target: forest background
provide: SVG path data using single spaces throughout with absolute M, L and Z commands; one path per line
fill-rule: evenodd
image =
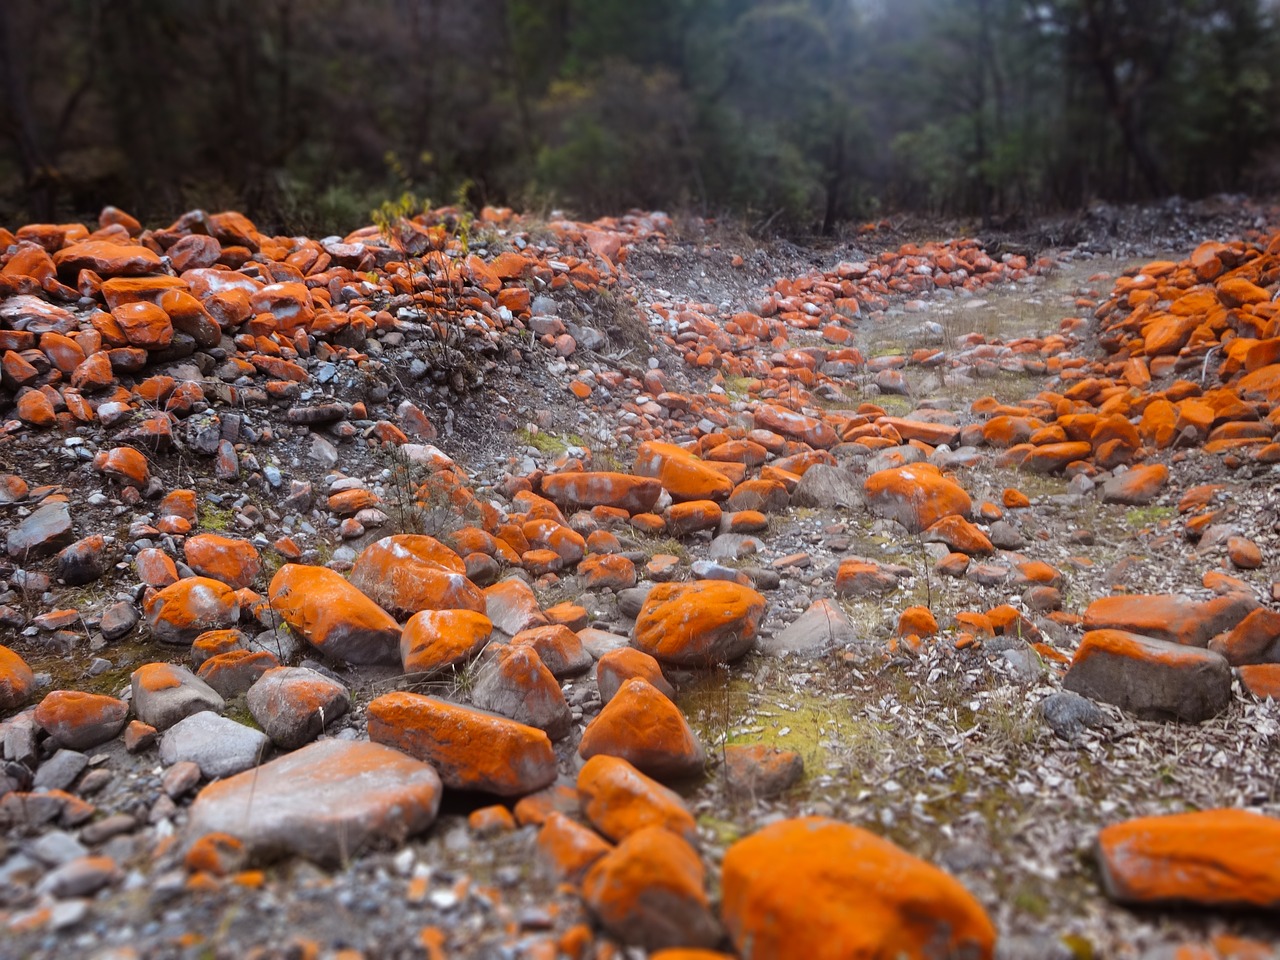
M 84 218 L 111 202 L 154 224 L 195 207 L 244 210 L 264 229 L 324 236 L 365 224 L 379 203 L 401 194 L 593 217 L 639 207 L 734 219 L 755 232 L 825 233 L 901 210 L 1008 225 L 1101 200 L 1119 202 L 1228 193 L 1274 194 L 1280 184 L 1280 32 L 1276 0 L 220 0 L 6 0 L 0 6 L 0 224 Z

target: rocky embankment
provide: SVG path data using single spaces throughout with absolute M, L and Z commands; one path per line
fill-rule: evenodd
M 870 230 L 859 249 L 782 262 L 705 237 L 681 239 L 663 214 L 544 224 L 488 209 L 473 223 L 452 209 L 327 240 L 265 236 L 241 214 L 193 212 L 156 231 L 109 207 L 98 222 L 0 229 L 0 525 L 6 541 L 0 568 L 0 955 L 35 957 L 720 957 L 1273 957 L 1266 918 L 1280 903 L 1275 694 L 1279 688 L 1280 238 L 1254 208 L 1165 258 L 1125 262 L 1082 246 L 1031 259 L 966 240 L 901 245 Z

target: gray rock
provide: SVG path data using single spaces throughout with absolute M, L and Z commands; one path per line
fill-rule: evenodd
M 728 533 L 719 535 L 713 539 L 710 545 L 708 555 L 711 560 L 735 560 L 754 555 L 764 550 L 764 543 L 756 537 L 749 535 Z
M 824 464 L 816 464 L 807 469 L 792 494 L 791 505 L 796 507 L 819 508 L 838 508 L 855 509 L 862 505 L 861 482 L 846 468 Z
M 253 770 L 203 788 L 191 808 L 186 838 L 189 843 L 208 833 L 227 833 L 240 839 L 252 861 L 262 863 L 290 854 L 327 865 L 340 865 L 372 845 L 397 844 L 429 827 L 435 820 L 441 796 L 441 781 L 432 767 L 395 749 L 370 742 L 329 739 L 313 743 Z
M 789 654 L 808 655 L 818 655 L 838 646 L 850 643 L 857 639 L 857 634 L 843 609 L 832 600 L 824 598 L 815 602 L 796 619 L 780 632 L 770 637 L 761 636 L 757 640 L 757 647 L 767 655 L 780 656 Z
M 326 725 L 350 709 L 350 694 L 342 683 L 309 669 L 298 667 L 277 667 L 266 672 L 249 688 L 246 699 L 249 711 L 275 745 L 284 749 L 295 749 L 319 737 Z
M 562 739 L 572 731 L 572 715 L 558 683 L 530 645 L 496 647 L 481 665 L 472 692 L 472 701 L 475 706 L 543 730 L 551 740 Z
M 111 605 L 103 612 L 99 627 L 105 640 L 110 641 L 118 639 L 128 634 L 140 620 L 140 615 L 134 605 L 126 601 L 120 601 Z
M 42 835 L 27 846 L 26 851 L 29 855 L 47 866 L 56 867 L 86 855 L 89 851 L 81 842 L 69 833 L 59 830 L 52 830 Z
M 622 615 L 632 619 L 637 617 L 649 592 L 654 585 L 647 583 L 639 586 L 622 590 L 617 595 L 619 611 Z M 592 651 L 594 656 L 599 656 Z
M 42 763 L 34 776 L 33 783 L 36 789 L 66 790 L 88 765 L 88 757 L 80 752 L 67 749 L 60 749 L 51 757 Z
M 1045 722 L 1058 737 L 1068 740 L 1073 740 L 1079 737 L 1085 730 L 1101 726 L 1106 720 L 1104 713 L 1092 700 L 1071 691 L 1061 691 L 1048 696 L 1039 706 L 1039 711 Z
M 206 711 L 222 712 L 226 705 L 222 697 L 210 686 L 184 666 L 164 663 L 151 663 L 132 673 L 131 680 L 133 710 L 138 719 L 160 731 L 166 730 L 184 718 Z
M 1021 549 L 1025 544 L 1025 539 L 1013 524 L 1005 520 L 999 520 L 992 523 L 989 528 L 988 537 L 993 545 L 998 549 L 1011 550 Z
M 1045 666 L 1038 654 L 1027 646 L 1019 646 L 1014 648 L 1005 650 L 999 654 L 1000 658 L 1008 664 L 1015 679 L 1024 683 L 1030 683 L 1040 678 L 1045 672 Z
M 744 586 L 754 586 L 751 578 L 741 570 L 723 565 L 710 560 L 698 560 L 691 565 L 690 572 L 695 580 L 714 580 L 731 582 L 740 584 Z
M 7 549 L 10 557 L 21 560 L 46 556 L 54 553 L 71 543 L 74 538 L 68 502 L 55 500 L 40 507 L 10 530 L 7 539 Z
M 37 886 L 37 891 L 58 898 L 85 897 L 90 896 L 119 878 L 120 872 L 114 861 L 107 857 L 96 856 L 78 858 L 63 865 L 45 876 Z
M 596 661 L 612 650 L 628 647 L 631 643 L 628 637 L 597 628 L 586 628 L 578 632 L 578 636 L 584 648 Z M 635 613 L 630 616 L 637 617 L 643 603 L 643 597 L 641 597 L 635 608 Z
M 185 718 L 169 729 L 161 739 L 160 757 L 167 766 L 186 760 L 196 762 L 206 780 L 227 777 L 258 765 L 270 742 L 262 732 L 207 711 Z
M 1143 719 L 1199 722 L 1216 715 L 1230 705 L 1232 670 L 1225 658 L 1215 652 L 1121 631 L 1094 631 L 1085 635 L 1063 683 L 1064 688 L 1093 699 L 1112 704 Z

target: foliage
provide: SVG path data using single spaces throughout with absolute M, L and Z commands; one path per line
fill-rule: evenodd
M 897 209 L 1006 218 L 1105 200 L 1275 189 L 1280 182 L 1280 32 L 1274 0 L 635 0 L 259 0 L 112 0 L 12 0 L 0 5 L 0 222 L 86 217 L 111 202 L 155 224 L 192 207 L 243 209 L 269 231 L 342 234 L 358 226 L 380 196 L 464 194 L 463 210 L 486 204 L 565 206 L 579 215 L 617 214 L 631 206 L 734 214 L 756 229 L 835 231 L 840 223 Z

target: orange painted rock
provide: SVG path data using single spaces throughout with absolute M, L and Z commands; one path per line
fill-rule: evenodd
M 405 624 L 400 641 L 401 662 L 406 673 L 421 673 L 430 676 L 468 662 L 484 648 L 492 634 L 493 626 L 486 615 L 469 610 L 427 610 L 416 614 Z
M 576 822 L 562 813 L 553 811 L 544 819 L 536 841 L 538 854 L 543 863 L 562 881 L 574 884 L 580 883 L 587 872 L 597 861 L 611 850 L 612 846 L 592 830 Z
M 1103 629 L 1090 631 L 1084 635 L 1063 682 L 1064 688 L 1094 699 L 1113 704 L 1142 718 L 1199 722 L 1216 715 L 1226 708 L 1231 699 L 1231 668 L 1222 656 L 1211 651 L 1118 630 Z
M 678 794 L 643 774 L 627 761 L 617 757 L 599 755 L 588 760 L 579 773 L 577 784 L 583 813 L 598 830 L 611 840 L 618 841 L 638 830 L 653 826 L 662 827 L 683 837 L 692 844 L 697 844 L 696 824 L 686 805 Z
M 441 796 L 441 781 L 431 766 L 393 749 L 371 742 L 326 739 L 204 788 L 192 804 L 185 836 L 188 844 L 213 833 L 235 836 L 253 862 L 269 862 L 284 856 L 295 856 L 338 867 L 372 844 L 398 844 L 434 823 Z
M 1268 698 L 1280 701 L 1280 663 L 1265 663 L 1245 665 L 1239 668 L 1240 678 L 1244 687 L 1254 696 L 1264 700 Z
M 1214 637 L 1208 644 L 1209 649 L 1224 656 L 1232 666 L 1268 663 L 1280 663 L 1280 612 L 1260 607 L 1248 614 L 1228 632 Z
M 389 614 L 335 571 L 322 567 L 286 563 L 273 577 L 269 589 L 270 606 L 287 624 L 308 642 L 329 656 L 359 664 L 400 662 L 400 627 Z
M 184 544 L 184 553 L 187 564 L 199 575 L 222 581 L 236 590 L 250 586 L 261 570 L 261 561 L 257 550 L 249 541 L 206 533 L 187 538 Z
M 834 446 L 841 441 L 833 428 L 820 420 L 768 404 L 762 404 L 754 413 L 754 424 L 757 429 L 768 430 L 788 438 L 804 442 L 815 448 L 826 449 Z
M 132 709 L 138 720 L 161 731 L 166 730 L 193 714 L 205 711 L 223 712 L 226 703 L 218 693 L 184 666 L 161 662 L 152 662 L 141 666 L 131 674 Z
M 1120 595 L 1100 598 L 1089 605 L 1084 614 L 1085 630 L 1114 629 L 1192 646 L 1203 647 L 1216 635 L 1232 628 L 1258 605 L 1251 596 L 1239 594 L 1215 597 L 1206 601 L 1195 601 L 1181 595 L 1163 594 L 1159 595 Z
M 580 586 L 585 590 L 609 589 L 616 592 L 635 586 L 637 575 L 633 561 L 621 555 L 604 554 L 588 556 L 577 565 L 576 572 Z
M 803 759 L 798 753 L 763 744 L 730 744 L 725 747 L 724 773 L 726 784 L 732 792 L 757 798 L 771 797 L 783 793 L 800 781 L 804 773 Z
M 544 730 L 553 741 L 563 739 L 572 731 L 572 716 L 560 686 L 531 646 L 500 645 L 490 649 L 481 661 L 471 693 L 472 703 L 478 708 L 494 712 L 523 724 Z
M 70 282 L 83 270 L 89 270 L 101 277 L 136 276 L 161 272 L 162 262 L 158 255 L 146 247 L 133 244 L 122 244 L 101 240 L 83 240 L 58 250 L 53 256 L 53 260 L 59 271 Z
M 148 463 L 144 455 L 131 447 L 116 447 L 108 451 L 101 451 L 95 455 L 93 462 L 94 468 L 105 475 L 127 486 L 134 486 L 140 489 L 145 487 L 150 476 Z
M 453 789 L 479 791 L 504 796 L 522 796 L 553 783 L 557 774 L 555 753 L 545 732 L 511 720 L 417 694 L 394 691 L 377 698 L 368 704 L 369 738 L 399 749 L 430 764 L 439 772 L 442 783 Z
M 987 960 L 993 955 L 996 931 L 979 902 L 953 877 L 863 829 L 815 816 L 778 822 L 731 846 L 724 857 L 722 877 L 722 912 L 726 928 L 742 955 L 755 960 L 796 957 L 818 960 L 894 957 L 931 958 L 960 957 Z
M 221 581 L 201 577 L 188 577 L 165 587 L 148 598 L 143 607 L 153 636 L 162 642 L 189 646 L 202 632 L 233 628 L 240 619 L 240 606 L 233 589 Z
M 959 485 L 944 477 L 939 469 L 931 464 L 918 463 L 875 472 L 864 482 L 864 491 L 869 509 L 878 516 L 895 520 L 914 533 L 928 528 L 944 517 L 954 515 L 967 516 L 972 508 L 971 498 Z
M 119 326 L 130 346 L 136 347 L 146 350 L 160 350 L 170 345 L 173 340 L 174 330 L 171 320 L 166 312 L 156 304 L 143 301 L 139 301 L 116 306 L 111 315 Z
M 466 578 L 465 562 L 452 550 L 430 537 L 418 535 L 398 535 L 383 538 L 369 545 L 357 558 L 350 574 L 351 583 L 387 611 L 406 617 L 423 610 L 463 609 L 486 613 L 484 593 Z
M 681 666 L 707 666 L 737 660 L 752 647 L 766 604 L 765 598 L 753 589 L 727 581 L 700 581 L 692 584 L 664 583 L 653 587 L 647 596 L 636 620 L 634 646 L 663 663 Z
M 513 636 L 531 627 L 544 626 L 548 622 L 531 587 L 523 580 L 513 577 L 499 582 L 485 589 L 486 612 L 496 629 Z
M 674 537 L 683 537 L 702 530 L 714 530 L 719 526 L 723 512 L 719 505 L 713 501 L 687 501 L 674 504 L 665 512 L 665 519 L 668 532 Z
M 597 684 L 602 702 L 608 703 L 626 680 L 637 677 L 645 680 L 666 696 L 674 701 L 675 691 L 664 677 L 659 661 L 645 653 L 630 646 L 605 652 L 597 663 Z
M 640 445 L 633 468 L 636 475 L 657 479 L 675 501 L 700 500 L 724 501 L 733 490 L 733 483 L 727 476 L 701 461 L 688 450 L 668 443 L 650 441 Z
M 1110 899 L 1129 904 L 1161 904 L 1186 903 L 1209 907 L 1251 907 L 1273 912 L 1280 904 L 1280 820 L 1242 810 L 1211 810 L 1198 812 L 1139 818 L 1106 827 L 1098 835 L 1097 852 L 1104 886 Z
M 61 745 L 73 750 L 85 750 L 113 739 L 124 728 L 129 709 L 127 702 L 112 697 L 71 690 L 55 690 L 46 695 L 35 709 L 34 718 L 37 724 Z
M 344 684 L 313 670 L 300 667 L 276 667 L 263 674 L 247 692 L 246 703 L 251 715 L 276 746 L 286 750 L 294 750 L 316 739 L 323 731 L 325 726 L 346 713 L 350 706 L 350 696 Z
M 591 654 L 586 649 L 577 633 L 563 624 L 553 624 L 523 630 L 512 638 L 511 646 L 530 646 L 557 679 L 579 675 L 590 669 L 593 661 Z
M 945 544 L 953 551 L 973 556 L 994 554 L 994 547 L 989 538 L 974 524 L 957 515 L 944 517 L 928 527 L 924 532 L 923 540 L 928 543 L 937 542 Z
M 686 778 L 701 774 L 705 765 L 705 751 L 679 709 L 673 702 L 642 679 L 636 678 L 627 681 L 584 731 L 579 747 L 579 755 L 588 760 L 598 755 L 622 757 L 647 775 L 666 780 Z
M 1102 484 L 1102 498 L 1104 502 L 1131 505 L 1143 505 L 1148 503 L 1158 495 L 1167 481 L 1169 472 L 1167 467 L 1161 463 L 1134 467 L 1109 479 Z
M 16 709 L 29 697 L 34 683 L 34 673 L 22 657 L 7 647 L 0 644 L 0 714 L 6 714 Z
M 710 947 L 718 943 L 723 932 L 712 914 L 705 888 L 705 871 L 697 853 L 686 841 L 661 827 L 647 827 L 629 835 L 591 868 L 583 883 L 583 899 L 605 930 L 618 940 L 650 950 L 679 946 Z
M 609 472 L 556 473 L 542 479 L 542 494 L 568 512 L 604 506 L 625 510 L 629 514 L 645 513 L 651 511 L 662 492 L 662 485 L 656 479 Z

